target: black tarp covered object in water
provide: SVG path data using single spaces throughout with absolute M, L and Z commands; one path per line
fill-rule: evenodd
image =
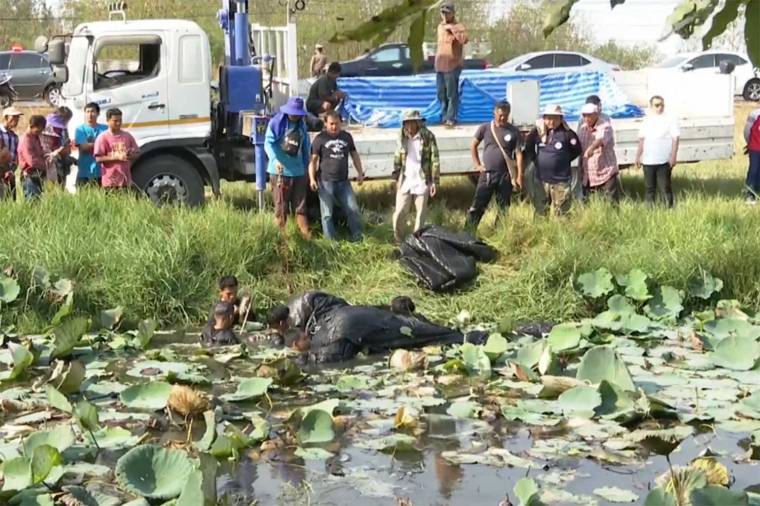
M 444 291 L 458 287 L 474 279 L 477 275 L 476 261 L 493 261 L 497 255 L 494 249 L 465 232 L 452 232 L 437 226 L 426 226 L 407 237 L 400 247 L 401 253 L 400 262 L 422 285 L 433 291 Z
M 483 342 L 486 333 L 477 332 L 471 333 L 466 337 L 460 331 L 436 325 L 422 318 L 394 313 L 381 307 L 348 305 L 343 299 L 319 292 L 308 292 L 288 302 L 292 324 L 311 335 L 310 355 L 312 360 L 320 363 L 348 360 L 356 356 L 359 352 L 380 353 L 399 348 L 418 348 L 433 344 L 448 344 L 461 343 L 466 340 L 472 342 Z

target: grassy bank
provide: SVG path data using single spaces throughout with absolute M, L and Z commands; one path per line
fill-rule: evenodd
M 213 299 L 215 280 L 222 274 L 235 273 L 262 308 L 294 291 L 319 288 L 339 294 L 354 302 L 381 303 L 400 293 L 412 296 L 423 311 L 444 322 L 465 308 L 478 319 L 560 319 L 584 314 L 588 310 L 569 282 L 574 275 L 604 266 L 621 273 L 637 267 L 648 273 L 657 283 L 683 287 L 701 268 L 726 281 L 722 297 L 737 298 L 750 308 L 760 309 L 760 207 L 745 206 L 742 195 L 746 158 L 738 155 L 734 160 L 678 166 L 674 180 L 677 202 L 676 210 L 646 210 L 640 202 L 644 185 L 640 173 L 627 171 L 623 183 L 631 199 L 616 209 L 600 201 L 575 209 L 567 220 L 535 219 L 528 204 L 514 205 L 507 220 L 496 225 L 493 210 L 486 215 L 480 229 L 481 236 L 501 252 L 495 264 L 483 265 L 478 280 L 469 290 L 447 295 L 433 295 L 417 287 L 392 257 L 390 215 L 393 199 L 389 183 L 366 184 L 358 196 L 370 222 L 366 242 L 332 244 L 321 239 L 305 244 L 292 229 L 283 243 L 270 215 L 253 212 L 253 187 L 245 184 L 224 185 L 224 198 L 196 211 L 155 207 L 144 201 L 86 191 L 75 197 L 52 191 L 36 205 L 0 203 L 0 268 L 14 267 L 23 289 L 29 288 L 36 266 L 47 268 L 53 281 L 61 277 L 74 280 L 76 310 L 90 314 L 121 305 L 132 318 L 154 316 L 169 324 L 199 324 Z M 474 189 L 467 179 L 444 179 L 444 188 L 431 213 L 431 221 L 456 228 L 461 227 Z M 40 293 L 31 291 L 11 306 L 3 307 L 3 323 L 13 320 L 26 330 L 38 330 L 56 310 Z

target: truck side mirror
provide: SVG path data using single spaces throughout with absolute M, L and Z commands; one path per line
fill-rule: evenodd
M 65 41 L 62 39 L 56 39 L 48 43 L 48 54 L 49 60 L 52 65 L 63 65 L 66 59 L 65 48 Z
M 56 83 L 62 84 L 68 82 L 69 78 L 69 74 L 67 66 L 63 65 L 64 66 L 57 66 L 53 67 L 53 78 Z
M 687 72 L 685 71 L 690 71 L 694 69 L 694 68 L 693 64 L 689 63 L 684 63 L 686 64 L 682 65 L 681 70 Z

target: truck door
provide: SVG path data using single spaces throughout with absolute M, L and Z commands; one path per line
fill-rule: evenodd
M 123 128 L 129 131 L 136 139 L 140 145 L 155 139 L 166 139 L 169 135 L 168 98 L 169 66 L 167 60 L 167 49 L 159 35 L 120 35 L 99 38 L 95 43 L 93 61 L 93 75 L 92 92 L 87 101 L 98 103 L 103 111 L 102 123 L 106 121 L 105 114 L 109 108 L 119 108 L 123 114 Z
M 172 75 L 169 81 L 169 88 L 172 99 L 168 106 L 171 137 L 175 139 L 205 139 L 210 135 L 211 127 L 211 119 L 210 80 L 211 74 L 210 51 L 207 38 L 198 33 L 182 33 L 176 39 L 178 47 L 170 53 L 175 56 L 176 64 L 172 66 Z

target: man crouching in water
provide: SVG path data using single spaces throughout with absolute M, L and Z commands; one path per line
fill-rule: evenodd
M 201 338 L 203 346 L 218 345 L 233 345 L 239 343 L 238 337 L 233 330 L 236 318 L 235 309 L 234 305 L 228 302 L 220 302 L 214 305 L 212 313 L 213 321 L 209 321 L 202 331 Z

